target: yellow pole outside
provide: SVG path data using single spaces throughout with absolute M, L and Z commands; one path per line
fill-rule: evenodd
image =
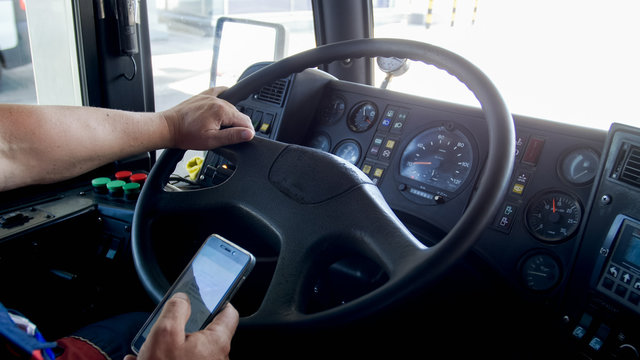
M 434 0 L 429 0 L 428 10 L 426 20 L 426 28 L 429 29 L 431 25 L 433 20 L 433 16 L 432 12 L 433 10 L 433 6 Z
M 475 0 L 474 8 L 473 12 L 472 21 L 472 25 L 474 25 L 476 20 L 477 14 L 478 4 L 479 0 Z
M 457 0 L 454 0 L 453 3 L 453 7 L 451 21 L 450 26 L 452 27 L 454 26 L 456 11 L 457 4 Z

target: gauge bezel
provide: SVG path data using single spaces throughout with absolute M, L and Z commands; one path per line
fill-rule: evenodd
M 345 139 L 341 141 L 332 149 L 331 153 L 343 159 L 344 160 L 349 162 L 356 166 L 358 166 L 358 165 L 361 160 L 363 155 L 362 151 L 362 147 L 359 142 L 354 139 Z M 342 157 L 337 154 L 338 149 L 339 149 L 346 144 L 353 144 L 357 147 L 358 151 L 358 157 L 355 162 L 352 162 L 347 159 L 342 158 Z
M 357 103 L 349 110 L 346 121 L 348 128 L 352 131 L 358 133 L 363 133 L 375 127 L 377 121 L 380 116 L 379 110 L 376 104 L 372 101 L 365 100 Z M 358 127 L 353 121 L 354 118 L 360 110 L 366 106 L 371 106 L 375 111 L 375 115 L 370 124 L 363 128 Z
M 467 190 L 476 177 L 479 166 L 479 152 L 477 142 L 471 131 L 458 123 L 438 121 L 424 124 L 416 133 L 417 134 L 404 141 L 399 157 L 398 155 L 397 171 L 395 172 L 396 180 L 400 183 L 421 191 L 425 191 L 436 196 L 440 197 L 445 201 L 451 200 Z M 456 190 L 452 191 L 416 180 L 404 176 L 401 172 L 403 168 L 402 159 L 410 144 L 418 137 L 430 130 L 436 130 L 442 128 L 450 132 L 458 130 L 464 135 L 471 150 L 472 165 L 464 180 Z M 407 191 L 401 191 L 405 196 L 411 200 L 423 204 L 433 202 L 426 202 L 422 199 L 414 198 L 413 196 L 407 195 Z M 433 204 L 442 203 L 436 200 Z
M 323 131 L 314 131 L 311 136 L 310 136 L 306 142 L 306 146 L 312 148 L 323 151 L 327 152 L 331 152 L 332 146 L 332 141 L 331 137 L 327 132 Z M 328 149 L 326 150 L 312 146 L 311 147 L 312 140 L 316 139 L 320 137 L 325 137 L 328 145 Z
M 553 291 L 561 282 L 563 278 L 563 265 L 559 258 L 553 253 L 544 249 L 534 249 L 521 256 L 517 267 L 522 285 L 529 291 L 540 293 L 548 293 Z M 543 288 L 534 288 L 527 284 L 526 271 L 525 267 L 531 259 L 537 256 L 544 256 L 552 260 L 557 269 L 557 276 L 551 285 L 546 286 Z
M 347 103 L 345 99 L 341 94 L 333 93 L 328 96 L 321 102 L 320 109 L 318 113 L 319 121 L 321 124 L 328 125 L 332 125 L 338 123 L 347 112 Z M 333 113 L 329 108 L 337 101 L 341 102 L 343 106 L 343 109 L 337 113 Z
M 530 234 L 538 240 L 547 243 L 560 243 L 568 240 L 575 236 L 578 232 L 584 216 L 584 207 L 579 197 L 573 193 L 562 189 L 545 189 L 535 194 L 528 202 L 523 215 L 524 226 Z M 529 219 L 530 213 L 534 206 L 538 204 L 546 197 L 550 196 L 552 194 L 560 194 L 572 200 L 580 211 L 578 220 L 576 225 L 572 227 L 572 230 L 560 237 L 550 237 L 542 235 L 533 229 Z
M 556 164 L 556 170 L 560 178 L 566 183 L 572 186 L 585 187 L 591 185 L 594 181 L 597 175 L 600 164 L 601 153 L 595 149 L 589 146 L 575 146 L 563 152 Z M 595 171 L 588 180 L 584 181 L 575 181 L 571 180 L 571 176 L 565 172 L 564 168 L 564 164 L 567 159 L 573 154 L 580 151 L 581 152 L 591 152 L 596 155 L 596 162 Z

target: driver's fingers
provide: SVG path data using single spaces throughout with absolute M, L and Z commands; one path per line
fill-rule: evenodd
M 223 309 L 204 330 L 209 337 L 214 337 L 225 342 L 230 342 L 235 332 L 239 322 L 239 315 L 237 310 L 229 303 Z
M 158 336 L 162 339 L 169 339 L 175 343 L 183 343 L 185 340 L 185 334 L 184 330 L 191 312 L 190 300 L 186 294 L 181 292 L 178 292 L 171 297 L 165 304 L 161 313 L 153 327 L 150 336 Z

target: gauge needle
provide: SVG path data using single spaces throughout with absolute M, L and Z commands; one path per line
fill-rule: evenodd
M 555 198 L 552 199 L 553 207 L 553 213 L 557 212 L 556 211 L 556 207 Z
M 424 161 L 422 162 L 414 162 L 414 164 L 417 164 L 430 165 L 432 164 L 432 162 Z

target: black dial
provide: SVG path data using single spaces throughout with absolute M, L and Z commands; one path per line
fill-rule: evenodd
M 349 127 L 352 131 L 357 132 L 363 132 L 371 128 L 376 122 L 377 110 L 376 106 L 372 103 L 368 102 L 362 102 L 354 107 L 349 114 L 347 121 Z
M 401 161 L 400 174 L 405 177 L 433 187 L 439 190 L 454 192 L 458 190 L 466 180 L 471 172 L 473 164 L 473 151 L 470 141 L 460 129 L 448 129 L 445 125 L 426 130 L 414 138 L 404 150 Z
M 560 267 L 554 258 L 548 254 L 540 253 L 536 253 L 526 258 L 522 266 L 522 278 L 526 287 L 532 290 L 539 291 L 549 290 L 557 284 L 560 278 Z
M 333 95 L 323 102 L 321 106 L 320 115 L 320 120 L 325 124 L 329 125 L 334 123 L 339 120 L 345 111 L 345 101 L 341 96 Z
M 582 217 L 582 208 L 578 199 L 571 195 L 564 192 L 556 191 L 541 193 L 533 199 L 527 208 L 525 218 L 527 228 L 532 235 L 539 239 L 544 241 L 555 242 L 565 240 L 574 234 L 578 228 Z

